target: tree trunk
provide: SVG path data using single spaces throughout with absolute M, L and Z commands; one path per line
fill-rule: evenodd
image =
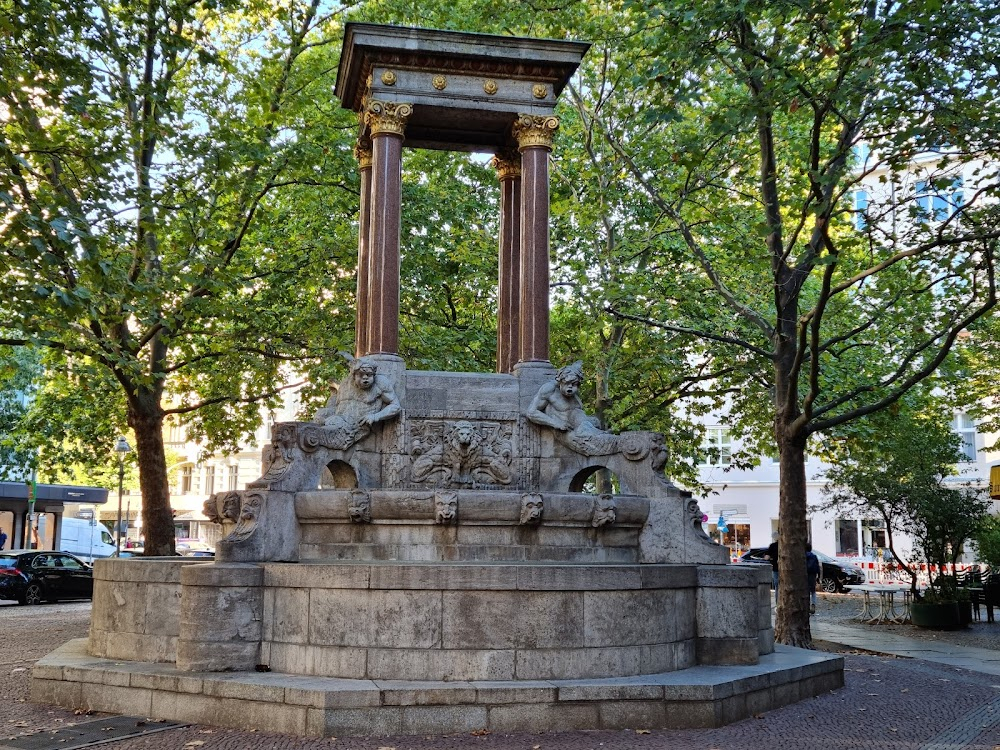
M 775 638 L 778 643 L 805 648 L 811 648 L 811 634 L 809 620 L 809 597 L 805 555 L 805 546 L 808 538 L 806 512 L 807 505 L 805 459 L 805 433 L 789 436 L 779 426 L 780 473 L 779 486 L 779 583 Z
M 128 422 L 135 434 L 142 503 L 142 517 L 145 542 L 145 556 L 162 556 L 175 554 L 173 518 L 169 500 L 169 489 L 162 429 L 164 417 L 158 394 L 143 390 L 128 400 Z
M 775 415 L 774 429 L 779 455 L 779 579 L 775 634 L 776 641 L 786 645 L 811 648 L 808 581 L 806 568 L 805 545 L 808 540 L 805 447 L 808 434 L 799 401 L 799 383 L 795 365 L 798 348 L 796 325 L 798 319 L 797 290 L 802 282 L 789 268 L 779 274 L 782 281 L 777 299 L 779 327 L 774 338 Z

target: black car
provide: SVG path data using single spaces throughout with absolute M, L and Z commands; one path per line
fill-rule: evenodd
M 859 568 L 849 563 L 839 561 L 823 553 L 813 550 L 822 567 L 821 575 L 817 583 L 818 587 L 828 593 L 842 592 L 852 585 L 864 584 L 866 580 L 864 572 Z M 752 548 L 740 557 L 740 562 L 766 563 L 771 564 L 763 558 L 767 553 L 767 548 Z
M 55 601 L 62 599 L 83 599 L 92 598 L 93 586 L 93 569 L 75 556 L 64 552 L 31 550 L 12 550 L 0 552 L 0 599 L 14 600 L 22 604 L 38 604 L 44 600 Z

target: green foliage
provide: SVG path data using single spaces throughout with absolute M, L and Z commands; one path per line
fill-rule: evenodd
M 0 347 L 0 479 L 9 480 L 22 479 L 25 470 L 34 469 L 35 453 L 19 441 L 15 431 L 27 411 L 31 395 L 41 369 L 39 354 L 31 349 L 22 348 Z
M 99 3 L 90 8 L 58 1 L 27 6 L 14 16 L 0 58 L 5 74 L 0 87 L 0 244 L 0 325 L 4 343 L 52 350 L 35 403 L 16 429 L 55 454 L 50 464 L 99 463 L 112 436 L 129 424 L 135 431 L 148 533 L 167 551 L 172 528 L 162 476 L 165 462 L 159 431 L 165 413 L 190 414 L 193 433 L 207 436 L 210 447 L 230 447 L 255 429 L 285 374 L 317 366 L 347 344 L 351 320 L 337 312 L 349 308 L 355 243 L 351 220 L 357 206 L 351 116 L 330 104 L 334 68 L 328 51 L 340 32 L 336 14 L 323 16 L 317 4 L 170 2 L 138 6 Z
M 995 569 L 1000 568 L 1000 517 L 993 515 L 987 515 L 982 520 L 973 537 L 978 549 L 978 559 Z
M 943 567 L 956 561 L 964 543 L 980 530 L 992 503 L 982 490 L 956 478 L 956 466 L 963 458 L 956 435 L 950 430 L 950 413 L 947 407 L 929 397 L 912 393 L 894 407 L 851 424 L 830 445 L 832 466 L 827 475 L 828 486 L 825 509 L 849 517 L 877 517 L 885 523 L 889 547 L 897 561 L 902 559 L 895 546 L 900 534 L 908 534 L 914 541 L 910 562 L 923 562 Z M 916 569 L 904 564 L 911 576 L 915 590 Z
M 589 58 L 598 62 L 597 77 L 570 91 L 581 112 L 618 158 L 606 161 L 608 178 L 650 205 L 650 252 L 608 300 L 616 316 L 670 334 L 706 377 L 689 393 L 724 410 L 748 454 L 781 456 L 781 524 L 783 543 L 795 560 L 806 539 L 805 447 L 808 441 L 892 405 L 941 367 L 959 334 L 995 306 L 994 259 L 997 237 L 996 168 L 984 167 L 999 150 L 1000 86 L 988 60 L 1000 47 L 999 8 L 976 0 L 890 4 L 849 1 L 738 3 L 625 0 L 603 27 Z M 946 221 L 922 219 L 915 210 L 913 157 L 931 148 L 939 155 L 923 162 L 933 184 L 942 186 L 960 168 L 977 186 Z M 776 636 L 793 645 L 808 645 L 808 615 L 792 574 L 783 576 Z M 852 195 L 868 178 L 886 188 L 860 231 L 853 223 Z M 864 139 L 873 147 L 867 162 L 853 155 Z

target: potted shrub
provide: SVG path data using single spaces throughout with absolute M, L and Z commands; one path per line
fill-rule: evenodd
M 913 523 L 911 531 L 916 539 L 918 558 L 941 571 L 954 567 L 960 554 L 963 543 L 971 537 L 981 525 L 990 505 L 982 490 L 967 486 L 959 487 L 947 487 L 939 484 L 914 497 L 912 504 Z M 911 608 L 911 619 L 914 625 L 927 628 L 950 629 L 968 626 L 972 620 L 971 600 L 968 591 L 958 587 L 955 576 L 942 574 L 931 580 L 931 586 L 924 592 L 916 591 Z
M 911 621 L 914 626 L 930 629 L 947 630 L 959 629 L 969 623 L 963 623 L 961 610 L 953 577 L 942 576 L 937 579 L 937 584 L 929 588 L 921 594 L 919 599 L 915 599 L 911 605 Z M 971 600 L 969 606 L 969 622 L 971 622 Z M 946 580 L 951 577 L 951 584 Z

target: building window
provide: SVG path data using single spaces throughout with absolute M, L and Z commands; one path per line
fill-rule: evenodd
M 854 158 L 856 168 L 867 168 L 869 159 L 871 155 L 870 147 L 867 143 L 859 142 L 852 149 L 852 154 Z
M 707 428 L 703 441 L 700 462 L 701 466 L 727 466 L 731 464 L 732 454 L 731 434 L 728 428 L 716 427 Z
M 915 200 L 918 210 L 918 220 L 940 222 L 949 219 L 963 204 L 964 197 L 961 178 L 954 178 L 949 185 L 944 185 L 940 179 L 936 182 L 929 180 L 921 180 L 916 183 L 915 194 Z
M 976 429 L 973 421 L 966 413 L 960 413 L 955 416 L 953 423 L 953 429 L 960 439 L 959 450 L 963 457 L 963 461 L 972 462 L 976 461 Z
M 859 550 L 858 525 L 856 519 L 836 519 L 836 552 L 839 555 L 850 556 L 858 556 Z
M 205 467 L 205 490 L 204 494 L 210 495 L 215 492 L 215 466 L 210 465 Z
M 181 494 L 190 494 L 192 490 L 193 467 L 189 466 L 185 466 L 182 468 L 181 479 Z
M 177 422 L 171 421 L 168 428 L 167 442 L 173 444 L 180 444 L 185 442 L 184 427 Z
M 853 192 L 853 223 L 856 229 L 860 231 L 865 229 L 867 225 L 867 211 L 869 204 L 869 193 L 865 190 L 858 190 Z
M 237 490 L 239 469 L 238 465 L 230 465 L 228 471 L 228 490 Z

